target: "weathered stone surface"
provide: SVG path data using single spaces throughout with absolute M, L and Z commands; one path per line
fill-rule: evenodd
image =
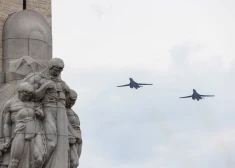
M 52 19 L 51 18 L 51 0 L 27 0 L 27 9 L 33 10 L 37 12 L 43 16 L 51 26 Z
M 6 20 L 9 16 L 15 12 L 21 11 L 23 8 L 23 0 L 0 0 L 0 73 L 2 70 L 2 53 L 3 55 L 2 46 L 2 37 L 3 27 Z M 27 0 L 27 9 L 30 9 L 35 11 L 42 15 L 48 22 L 50 26 L 51 24 L 51 0 L 39 0 L 41 1 L 35 0 Z
M 3 27 L 6 20 L 9 16 L 11 14 L 18 11 L 22 10 L 23 1 L 21 0 L 0 0 L 0 40 L 1 38 L 0 43 L 0 71 L 2 71 L 2 37 Z
M 30 10 L 22 10 L 15 13 L 10 16 L 6 21 L 4 25 L 3 32 L 3 38 L 2 36 L 3 42 L 3 68 L 4 72 L 8 72 L 9 62 L 15 59 L 18 59 L 24 56 L 29 55 L 34 59 L 43 60 L 48 60 L 52 58 L 52 40 L 51 27 L 43 17 L 38 13 L 34 11 Z

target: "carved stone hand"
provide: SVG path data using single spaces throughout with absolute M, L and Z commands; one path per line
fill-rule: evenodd
M 48 81 L 46 84 L 46 85 L 48 89 L 52 89 L 56 87 L 56 84 L 52 81 Z

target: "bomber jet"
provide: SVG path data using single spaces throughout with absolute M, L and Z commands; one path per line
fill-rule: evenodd
M 137 89 L 144 86 L 141 85 L 152 85 L 154 84 L 149 84 L 139 83 L 135 82 L 132 78 L 129 78 L 130 82 L 129 84 L 117 86 L 117 87 L 121 87 L 130 86 L 128 87 Z
M 199 101 L 200 99 L 204 99 L 204 97 L 214 97 L 214 95 L 201 95 L 197 93 L 195 89 L 193 89 L 193 94 L 191 96 L 179 97 L 182 98 L 188 98 L 192 97 L 193 100 L 197 99 L 195 100 Z

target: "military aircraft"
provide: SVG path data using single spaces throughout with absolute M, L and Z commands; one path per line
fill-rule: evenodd
M 117 87 L 121 87 L 130 86 L 128 87 L 137 89 L 144 86 L 141 85 L 152 85 L 154 84 L 149 84 L 139 83 L 135 82 L 132 78 L 129 78 L 130 82 L 129 84 L 117 86 Z
M 191 96 L 179 97 L 182 98 L 188 98 L 192 97 L 193 100 L 197 99 L 195 100 L 199 101 L 200 99 L 204 99 L 204 97 L 214 97 L 214 95 L 201 95 L 197 93 L 195 89 L 193 89 L 193 94 Z

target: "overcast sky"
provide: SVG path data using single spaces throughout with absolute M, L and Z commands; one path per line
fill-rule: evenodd
M 69 86 L 77 91 L 79 96 L 74 109 L 81 119 L 81 126 L 84 143 L 82 155 L 80 161 L 80 167 L 89 168 L 201 168 L 233 168 L 235 164 L 235 100 L 234 96 L 235 90 L 235 0 L 116 0 L 52 0 L 53 46 L 53 57 L 59 57 L 65 60 L 65 67 L 62 78 L 67 82 Z M 196 89 L 200 94 L 215 94 L 215 98 L 207 98 L 202 101 L 192 101 L 192 99 L 179 99 L 180 96 L 187 96 L 192 94 L 192 89 Z M 155 84 L 141 88 L 137 90 L 128 88 L 119 88 L 115 86 L 129 83 L 129 76 L 138 82 Z

